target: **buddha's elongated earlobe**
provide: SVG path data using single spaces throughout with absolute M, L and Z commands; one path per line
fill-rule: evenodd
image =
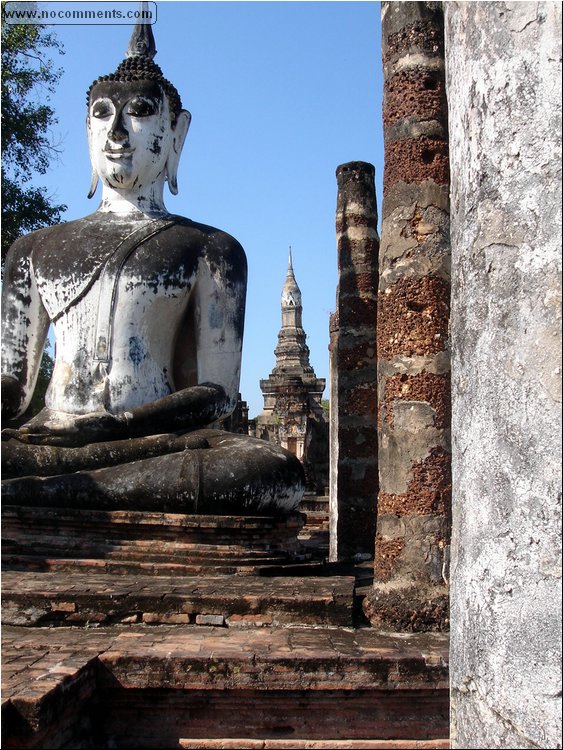
M 94 156 L 92 150 L 91 134 L 90 125 L 90 119 L 89 114 L 86 119 L 86 127 L 91 166 L 91 180 L 89 190 L 87 197 L 89 199 L 93 197 L 96 191 L 99 178 L 97 171 L 94 165 Z
M 184 143 L 191 121 L 191 114 L 186 110 L 181 110 L 177 117 L 176 123 L 174 129 L 173 143 L 168 155 L 166 166 L 166 177 L 170 191 L 174 196 L 178 193 L 177 176 L 178 167 L 181 153 Z
M 99 178 L 98 174 L 95 168 L 93 166 L 92 169 L 91 180 L 89 192 L 87 197 L 89 199 L 93 197 L 96 191 Z

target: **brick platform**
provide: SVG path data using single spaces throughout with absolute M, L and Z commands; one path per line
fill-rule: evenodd
M 329 500 L 328 496 L 322 496 L 310 494 L 305 494 L 298 508 L 304 518 L 304 524 L 299 533 L 298 538 L 304 550 L 311 555 L 312 559 L 326 561 L 329 556 L 329 510 L 328 506 Z
M 296 623 L 323 626 L 352 626 L 355 578 L 351 577 L 260 578 L 231 576 L 196 578 L 141 576 L 112 576 L 88 573 L 36 573 L 8 571 L 2 575 L 2 620 L 4 624 L 27 626 L 80 625 L 127 623 L 221 625 L 236 627 L 253 625 L 268 626 Z
M 96 750 L 106 748 L 162 748 L 318 750 L 437 749 L 448 748 L 448 707 L 447 638 L 437 634 L 414 635 L 382 634 L 362 626 L 361 597 L 371 585 L 372 563 L 321 563 L 325 530 L 312 508 L 308 544 L 322 554 L 304 555 L 297 534 L 303 536 L 303 515 L 288 518 L 190 517 L 167 514 L 3 508 L 3 659 L 2 748 L 20 749 Z
M 332 750 L 440 750 L 450 748 L 449 740 L 341 740 L 336 739 L 328 740 L 282 740 L 278 739 L 252 740 L 244 738 L 236 739 L 179 739 L 179 747 L 191 750 Z
M 370 629 L 288 628 L 239 629 L 172 626 L 146 627 L 25 629 L 6 626 L 3 630 L 3 748 L 55 748 L 286 747 L 344 747 L 447 748 L 448 712 L 447 641 L 443 635 L 431 634 L 403 636 L 379 634 Z M 396 744 L 355 744 L 376 738 Z
M 280 565 L 308 559 L 307 553 L 298 540 L 298 534 L 304 523 L 304 517 L 299 513 L 284 517 L 209 516 L 127 511 L 100 511 L 80 509 L 43 508 L 4 506 L 2 512 L 3 565 L 5 569 L 67 572 L 78 570 L 136 575 L 185 575 L 253 574 L 266 565 Z

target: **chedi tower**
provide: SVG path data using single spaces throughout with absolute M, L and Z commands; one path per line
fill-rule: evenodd
M 256 436 L 278 444 L 295 455 L 304 465 L 308 489 L 322 494 L 328 481 L 328 425 L 325 419 L 321 403 L 326 381 L 322 378 L 317 378 L 309 359 L 310 354 L 302 324 L 302 295 L 294 275 L 292 255 L 290 247 L 287 272 L 281 295 L 281 312 L 282 322 L 275 351 L 276 363 L 269 377 L 259 382 L 264 398 L 263 410 L 256 420 Z

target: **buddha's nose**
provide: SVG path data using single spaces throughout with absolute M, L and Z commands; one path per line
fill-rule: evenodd
M 128 132 L 124 125 L 122 116 L 121 112 L 117 112 L 115 117 L 110 130 L 108 133 L 108 138 L 115 142 L 121 142 L 127 140 L 128 136 Z

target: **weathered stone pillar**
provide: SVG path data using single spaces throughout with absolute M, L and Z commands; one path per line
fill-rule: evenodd
M 453 487 L 451 683 L 452 748 L 561 748 L 561 122 L 561 3 L 450 2 L 446 4 L 446 49 L 452 169 L 452 259 Z
M 451 499 L 449 303 L 450 289 L 448 140 L 443 48 L 443 14 L 440 2 L 384 2 L 382 6 L 385 160 L 382 235 L 379 263 L 380 267 L 377 340 L 378 360 L 379 496 L 373 592 L 364 607 L 374 625 L 395 630 L 428 630 L 448 627 L 447 557 L 449 552 Z
M 339 419 L 338 396 L 338 333 L 339 327 L 338 312 L 336 311 L 330 315 L 329 324 L 329 366 L 330 370 L 329 377 L 330 388 L 329 411 L 329 559 L 335 562 L 338 558 L 338 498 L 339 456 Z
M 358 554 L 373 556 L 375 532 L 378 480 L 377 476 L 376 371 L 375 330 L 376 326 L 379 237 L 377 231 L 377 211 L 373 165 L 363 162 L 351 162 L 339 166 L 336 172 L 338 188 L 336 221 L 339 279 L 335 314 L 331 320 L 331 403 L 330 560 L 345 559 Z

